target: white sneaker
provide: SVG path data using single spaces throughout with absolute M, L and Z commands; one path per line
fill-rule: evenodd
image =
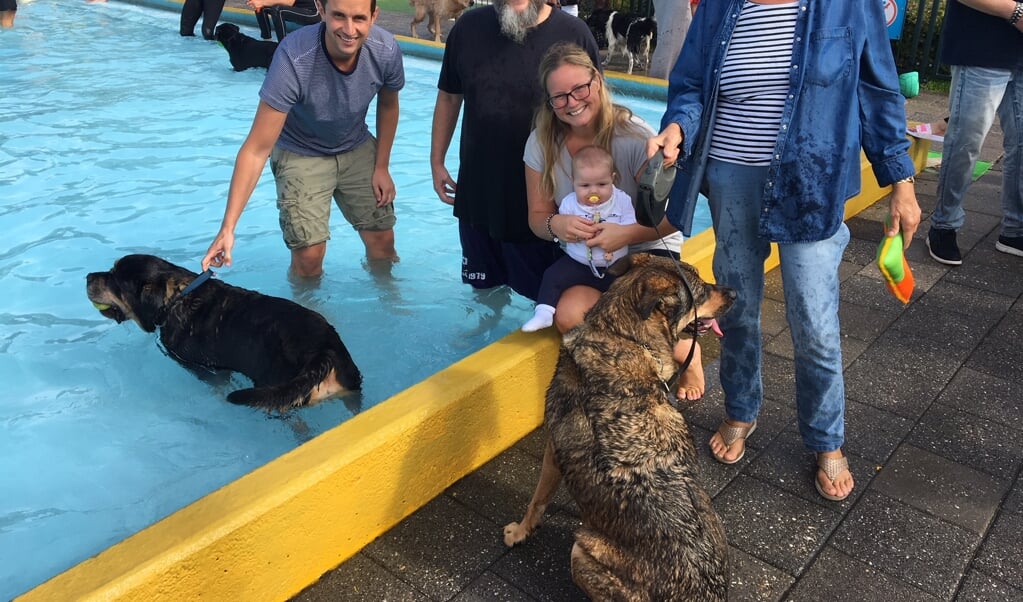
M 555 308 L 549 305 L 543 304 L 538 304 L 535 309 L 534 316 L 521 327 L 522 332 L 534 332 L 552 326 L 554 320 Z

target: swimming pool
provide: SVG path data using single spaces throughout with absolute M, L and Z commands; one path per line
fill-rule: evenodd
M 0 190 L 5 238 L 0 244 L 0 379 L 6 393 L 0 408 L 0 558 L 0 599 L 9 598 L 88 557 L 350 417 L 355 410 L 338 401 L 300 412 L 309 431 L 296 434 L 295 425 L 222 401 L 233 385 L 211 386 L 194 378 L 160 352 L 154 337 L 129 324 L 117 325 L 98 316 L 84 295 L 84 274 L 109 268 L 115 258 L 130 252 L 150 252 L 194 269 L 219 224 L 234 156 L 250 124 L 262 71 L 231 72 L 225 52 L 213 43 L 177 37 L 177 15 L 125 5 L 38 0 L 20 6 L 16 28 L 0 33 L 0 63 L 6 67 L 0 90 L 7 108 L 0 136 Z M 320 288 L 294 291 L 285 277 L 288 256 L 279 236 L 272 181 L 267 170 L 239 227 L 234 267 L 219 274 L 228 282 L 296 300 L 321 312 L 336 326 L 366 377 L 363 410 L 514 330 L 529 315 L 529 303 L 514 297 L 498 314 L 457 281 L 460 260 L 454 219 L 432 193 L 428 167 L 429 134 L 437 65 L 410 57 L 392 173 L 398 185 L 396 242 L 402 259 L 389 278 L 375 277 L 361 267 L 362 245 L 345 225 L 336 223 Z M 660 102 L 625 100 L 652 123 L 659 118 Z

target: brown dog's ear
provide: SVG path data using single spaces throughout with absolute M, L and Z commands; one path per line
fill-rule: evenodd
M 649 261 L 650 257 L 649 253 L 630 253 L 620 259 L 607 268 L 607 272 L 616 277 L 618 277 L 624 274 L 634 267 L 643 265 Z
M 640 287 L 639 294 L 639 298 L 637 302 L 637 311 L 644 322 L 652 315 L 654 311 L 663 307 L 666 291 L 671 290 L 666 286 L 667 284 L 660 275 L 653 275 L 649 278 L 642 279 L 635 284 Z M 648 258 L 649 254 L 640 253 L 633 256 L 637 258 L 641 257 Z M 647 259 L 643 259 L 638 263 L 644 263 Z
M 649 289 L 644 291 L 637 305 L 637 309 L 640 316 L 643 321 L 647 320 L 660 305 L 662 300 L 662 296 L 655 291 Z

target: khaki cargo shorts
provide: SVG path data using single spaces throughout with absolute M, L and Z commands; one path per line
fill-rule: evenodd
M 272 151 L 270 161 L 276 183 L 280 225 L 285 243 L 289 249 L 301 248 L 321 243 L 330 239 L 329 223 L 331 210 L 331 198 L 335 200 L 344 217 L 356 231 L 385 231 L 393 228 L 396 221 L 392 204 L 377 208 L 372 185 L 372 177 L 375 165 L 377 141 L 371 136 L 366 142 L 351 151 L 334 156 L 312 157 L 301 155 L 276 147 Z

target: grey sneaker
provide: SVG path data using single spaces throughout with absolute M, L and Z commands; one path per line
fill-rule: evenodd
M 926 241 L 931 257 L 942 264 L 951 265 L 962 265 L 962 257 L 956 241 L 956 230 L 931 227 Z
M 1016 256 L 1023 257 L 1023 236 L 1009 237 L 1002 235 L 1000 235 L 996 243 L 995 248 L 999 251 Z

